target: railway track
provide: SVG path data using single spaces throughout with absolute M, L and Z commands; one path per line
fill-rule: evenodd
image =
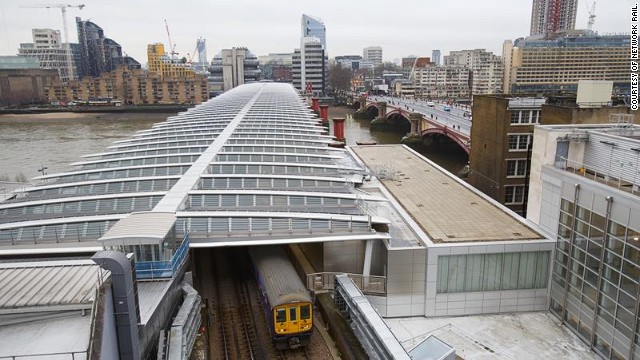
M 207 249 L 198 254 L 198 259 L 200 274 L 199 279 L 207 305 L 205 322 L 208 326 L 209 359 L 222 359 L 226 360 L 245 359 L 265 360 L 278 359 L 292 360 L 301 359 L 328 360 L 333 359 L 322 336 L 316 331 L 311 338 L 311 342 L 306 348 L 293 350 L 278 350 L 272 342 L 255 280 L 249 269 L 251 268 L 244 249 Z M 320 314 L 314 310 L 315 323 L 314 327 L 321 326 Z
M 250 299 L 247 289 L 247 277 L 245 272 L 246 264 L 237 252 L 232 250 L 230 255 L 226 252 L 216 251 L 212 259 L 213 269 L 214 297 L 210 301 L 210 310 L 213 314 L 212 336 L 214 343 L 213 359 L 236 360 L 259 360 L 264 359 L 259 346 L 258 335 L 256 334 Z

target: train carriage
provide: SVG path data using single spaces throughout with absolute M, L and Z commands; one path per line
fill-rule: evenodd
M 278 349 L 293 349 L 304 346 L 309 343 L 313 327 L 313 316 L 312 311 L 313 299 L 300 279 L 286 254 L 280 246 L 257 246 L 249 248 L 249 254 L 253 264 L 261 295 L 266 317 L 272 338 Z

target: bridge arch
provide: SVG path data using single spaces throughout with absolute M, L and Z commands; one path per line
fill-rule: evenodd
M 396 132 L 403 133 L 411 133 L 411 122 L 406 114 L 396 110 L 390 112 L 386 115 L 386 119 L 389 124 L 394 128 Z
M 470 148 L 468 143 L 464 139 L 460 138 L 454 130 L 444 127 L 429 127 L 421 132 L 421 137 L 426 138 L 433 138 L 438 139 L 438 137 L 447 139 L 451 142 L 454 143 L 464 151 L 468 156 L 470 152 Z
M 366 113 L 368 118 L 373 119 L 379 116 L 380 112 L 380 110 L 377 105 L 378 104 L 372 103 L 366 105 L 365 112 Z

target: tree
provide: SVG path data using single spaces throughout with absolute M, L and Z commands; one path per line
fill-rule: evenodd
M 351 69 L 343 67 L 339 64 L 331 64 L 328 70 L 328 85 L 333 93 L 337 93 L 347 91 L 349 91 L 351 87 L 351 83 L 352 73 Z

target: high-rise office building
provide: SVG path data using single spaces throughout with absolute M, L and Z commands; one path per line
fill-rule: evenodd
M 324 50 L 327 51 L 326 40 L 326 28 L 324 24 L 320 19 L 313 17 L 309 15 L 303 14 L 301 23 L 302 27 L 301 37 L 314 37 L 319 39 L 321 43 Z
M 441 65 L 441 51 L 439 50 L 433 50 L 432 53 L 432 62 L 436 65 Z
M 378 46 L 372 46 L 363 49 L 363 60 L 371 62 L 374 66 L 382 64 L 383 60 L 382 55 L 382 47 Z
M 122 55 L 122 48 L 118 43 L 111 39 L 105 37 L 103 29 L 91 21 L 83 21 L 77 16 L 76 21 L 79 45 L 80 45 L 80 59 L 79 74 L 82 76 L 98 76 L 103 73 L 113 71 L 120 65 L 124 65 L 131 69 L 141 68 L 140 63 L 130 57 Z
M 548 34 L 563 30 L 573 30 L 575 26 L 577 7 L 578 0 L 533 0 L 531 20 L 531 30 L 530 35 Z
M 564 33 L 557 33 L 552 38 L 542 39 L 534 36 L 516 40 L 515 44 L 505 43 L 503 50 L 503 59 L 505 63 L 505 73 L 510 74 L 505 80 L 510 81 L 509 85 L 510 93 L 530 94 L 535 93 L 576 92 L 579 80 L 605 80 L 614 82 L 614 92 L 619 93 L 628 93 L 630 86 L 629 67 L 628 60 L 631 56 L 630 49 L 630 37 L 626 35 L 596 35 L 587 31 L 576 30 Z M 511 52 L 510 57 L 505 53 Z
M 298 91 L 320 95 L 325 93 L 326 85 L 326 57 L 324 49 L 319 39 L 312 37 L 303 37 L 301 40 L 301 45 L 300 49 L 295 49 L 292 61 L 292 69 L 293 85 Z
M 309 15 L 302 14 L 302 31 L 300 45 L 300 49 L 295 49 L 292 60 L 292 72 L 293 84 L 296 89 L 302 92 L 313 93 L 319 95 L 325 93 L 326 85 L 326 77 L 328 65 L 328 58 L 326 44 L 326 29 L 322 21 Z
M 209 87 L 210 94 L 214 96 L 243 84 L 259 81 L 261 73 L 257 57 L 246 48 L 243 47 L 235 48 L 229 49 L 224 49 L 214 57 L 210 68 Z

